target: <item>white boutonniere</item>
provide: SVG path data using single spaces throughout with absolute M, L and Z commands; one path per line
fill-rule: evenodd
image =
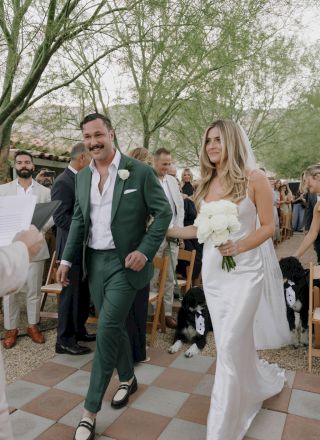
M 120 179 L 125 180 L 127 180 L 129 178 L 130 174 L 129 170 L 125 169 L 120 169 L 119 171 L 118 169 L 118 174 Z

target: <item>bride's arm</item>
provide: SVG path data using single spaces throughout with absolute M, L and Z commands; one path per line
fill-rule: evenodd
M 168 229 L 167 233 L 167 237 L 173 238 L 184 239 L 192 239 L 197 238 L 197 228 L 192 225 L 184 227 L 180 227 L 174 226 Z
M 237 241 L 237 253 L 245 252 L 255 248 L 274 235 L 275 227 L 273 212 L 273 197 L 271 188 L 269 182 L 264 173 L 258 170 L 251 172 L 249 185 L 252 187 L 254 195 L 254 199 L 261 227 L 250 234 L 245 239 Z
M 309 232 L 307 233 L 302 242 L 297 250 L 293 255 L 294 256 L 298 258 L 302 256 L 306 251 L 313 243 L 316 239 L 319 233 L 320 229 L 320 213 L 319 211 L 320 205 L 319 201 L 315 206 L 313 212 L 313 217 Z

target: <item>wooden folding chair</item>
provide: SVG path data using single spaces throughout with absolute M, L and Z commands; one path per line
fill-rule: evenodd
M 55 281 L 56 279 L 56 274 L 58 266 L 56 259 L 56 252 L 54 251 L 51 261 L 47 277 L 46 284 L 41 287 L 41 291 L 40 314 L 40 318 L 51 318 L 58 319 L 58 312 L 50 312 L 44 311 L 44 307 L 48 296 L 57 296 L 61 293 L 62 289 L 61 285 Z
M 320 292 L 319 287 L 314 286 L 314 280 L 320 279 L 320 265 L 315 265 L 312 263 L 310 263 L 310 270 L 309 293 L 309 314 L 308 316 L 309 334 L 308 365 L 309 371 L 310 373 L 312 369 L 312 357 L 320 357 L 320 296 Z M 312 337 L 313 335 L 313 326 L 315 335 L 314 348 L 313 345 Z
M 164 334 L 166 331 L 165 318 L 164 303 L 165 283 L 166 281 L 169 262 L 169 256 L 161 257 L 156 256 L 153 261 L 154 267 L 160 271 L 159 276 L 159 287 L 157 292 L 149 292 L 149 304 L 156 304 L 155 313 L 153 317 L 153 321 L 147 322 L 147 329 L 151 331 L 149 345 L 152 347 L 154 344 L 157 332 L 158 324 L 160 319 L 161 329 Z
M 185 292 L 189 290 L 192 286 L 192 278 L 195 261 L 196 255 L 196 250 L 188 251 L 183 249 L 179 249 L 178 258 L 178 260 L 181 260 L 186 261 L 190 263 L 188 267 L 187 265 L 186 272 L 187 276 L 186 279 L 177 279 L 180 290 L 182 290 Z
M 45 304 L 48 296 L 56 296 L 58 302 L 60 293 L 61 295 L 62 288 L 61 284 L 56 282 L 56 274 L 58 267 L 56 256 L 56 252 L 54 251 L 51 261 L 46 282 L 41 288 L 41 295 L 42 293 L 40 304 L 40 318 L 45 318 L 58 319 L 58 313 L 54 312 L 44 311 Z M 98 317 L 89 316 L 86 322 L 91 324 L 97 322 Z
M 183 249 L 179 249 L 178 260 L 188 261 L 190 263 L 188 267 L 187 265 L 186 272 L 187 276 L 186 279 L 181 278 L 177 278 L 177 282 L 181 293 L 187 292 L 192 286 L 192 278 L 195 261 L 196 255 L 196 250 L 188 251 Z M 181 299 L 174 299 L 173 304 L 173 312 L 177 313 L 181 306 Z

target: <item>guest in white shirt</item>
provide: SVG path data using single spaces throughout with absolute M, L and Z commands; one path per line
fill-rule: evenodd
M 42 247 L 38 253 L 33 257 L 29 266 L 29 270 L 27 280 L 22 289 L 26 294 L 27 315 L 28 321 L 27 333 L 35 343 L 44 343 L 45 339 L 37 325 L 40 319 L 40 290 L 41 286 L 45 260 L 49 257 L 48 245 L 44 242 Z M 37 202 L 49 202 L 51 199 L 50 194 L 50 190 L 36 182 L 32 177 L 34 170 L 33 156 L 28 152 L 24 151 L 18 151 L 15 155 L 15 168 L 18 178 L 6 184 L 0 186 L 0 196 L 17 195 L 22 195 L 28 197 L 31 195 L 37 195 Z M 16 344 L 20 314 L 20 310 L 17 295 L 11 295 L 10 297 L 6 297 L 3 302 L 4 310 L 4 326 L 6 330 L 3 342 L 3 346 L 8 349 L 12 347 Z M 52 218 L 41 231 L 45 232 L 54 225 Z
M 154 154 L 154 168 L 157 174 L 160 183 L 170 204 L 173 214 L 170 226 L 176 226 L 183 227 L 184 223 L 184 202 L 176 178 L 168 174 L 170 170 L 172 160 L 170 151 L 164 148 L 159 148 Z M 179 248 L 179 244 L 177 240 L 171 240 L 169 241 L 165 238 L 161 244 L 157 254 L 159 257 L 169 255 L 172 261 L 169 265 L 167 280 L 165 286 L 164 304 L 165 310 L 165 319 L 167 327 L 172 328 L 176 328 L 176 321 L 172 316 L 172 310 L 174 290 L 174 273 L 177 263 Z M 156 270 L 151 282 L 151 291 L 156 290 L 159 276 L 159 272 Z

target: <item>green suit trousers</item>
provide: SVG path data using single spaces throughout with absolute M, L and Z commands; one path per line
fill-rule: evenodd
M 95 413 L 101 409 L 102 400 L 115 368 L 116 368 L 121 382 L 129 381 L 133 377 L 134 373 L 132 354 L 126 327 L 126 320 L 137 291 L 129 284 L 116 250 L 95 250 L 88 248 L 86 258 L 89 286 L 93 302 L 99 314 L 97 329 L 96 346 L 90 379 L 90 383 L 84 407 L 89 411 Z

